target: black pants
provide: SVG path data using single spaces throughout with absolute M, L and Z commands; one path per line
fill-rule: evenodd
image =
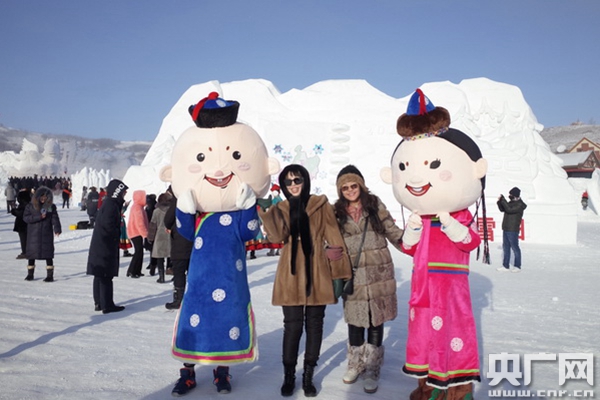
M 326 305 L 320 306 L 283 306 L 284 322 L 283 347 L 283 365 L 291 367 L 296 367 L 300 341 L 304 328 L 306 331 L 306 345 L 304 362 L 309 365 L 316 366 L 319 359 L 323 333 L 323 324 Z
M 348 323 L 348 328 L 349 344 L 352 346 L 361 346 L 365 341 L 365 328 L 352 325 Z M 371 325 L 367 330 L 367 342 L 378 347 L 382 346 L 383 336 L 383 324 L 375 327 Z
M 137 236 L 130 239 L 133 244 L 134 248 L 134 253 L 131 259 L 127 272 L 128 275 L 137 275 L 137 276 L 141 275 L 142 271 L 144 251 L 143 246 L 143 240 L 141 236 Z
M 173 278 L 173 284 L 174 288 L 185 288 L 187 279 L 187 273 L 189 266 L 190 259 L 184 260 L 172 260 Z
M 93 287 L 93 295 L 95 304 L 100 306 L 101 309 L 104 310 L 111 308 L 115 306 L 113 298 L 113 277 L 102 277 L 94 276 Z
M 18 233 L 20 241 L 21 251 L 22 249 L 22 254 L 26 254 L 27 233 L 27 232 L 28 231 L 19 231 Z
M 46 266 L 53 266 L 53 259 L 51 258 L 45 260 L 46 262 Z M 28 262 L 28 266 L 35 266 L 35 259 L 29 259 Z

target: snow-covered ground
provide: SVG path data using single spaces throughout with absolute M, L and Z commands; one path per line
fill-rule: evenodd
M 18 236 L 12 229 L 14 218 L 3 210 L 0 216 L 0 256 L 3 261 L 0 279 L 0 399 L 168 399 L 181 364 L 170 357 L 170 342 L 175 312 L 164 309 L 164 303 L 171 300 L 171 284 L 158 284 L 155 277 L 125 278 L 129 258 L 121 258 L 121 276 L 115 279 L 115 302 L 127 306 L 124 312 L 104 315 L 93 310 L 92 278 L 85 273 L 91 230 L 69 230 L 69 225 L 87 219 L 85 213 L 75 209 L 59 210 L 64 232 L 56 241 L 55 283 L 44 283 L 44 263 L 38 261 L 35 282 L 24 281 L 27 261 L 14 259 L 20 252 Z M 599 267 L 600 251 L 600 219 L 590 211 L 579 211 L 577 245 L 544 245 L 522 242 L 523 272 L 519 274 L 497 272 L 501 257 L 500 242 L 491 243 L 492 266 L 472 260 L 470 277 L 474 310 L 479 331 L 483 378 L 476 388 L 475 399 L 490 399 L 489 389 L 514 388 L 505 380 L 493 388 L 485 374 L 488 369 L 488 355 L 502 352 L 518 354 L 522 358 L 529 353 L 580 353 L 600 355 Z M 322 353 L 315 377 L 320 399 L 407 399 L 417 381 L 402 375 L 410 278 L 411 259 L 392 249 L 396 267 L 400 315 L 385 326 L 385 360 L 378 393 L 371 395 L 364 393 L 360 381 L 352 385 L 344 385 L 346 327 L 343 321 L 341 304 L 327 307 Z M 226 398 L 248 400 L 278 398 L 282 377 L 281 354 L 282 310 L 269 304 L 277 259 L 260 251 L 256 260 L 249 261 L 249 278 L 257 324 L 260 358 L 256 363 L 233 366 L 231 370 L 233 390 Z M 583 379 L 567 379 L 565 386 L 559 386 L 559 361 L 538 361 L 533 364 L 532 383 L 521 390 L 568 390 L 572 398 L 578 390 L 594 390 L 597 398 L 600 392 Z M 198 366 L 197 371 L 198 387 L 186 399 L 222 399 L 212 383 L 211 366 Z M 583 377 L 594 365 L 582 371 L 575 367 L 571 375 Z M 292 399 L 305 398 L 302 390 L 298 388 Z M 598 382 L 598 364 L 595 359 L 594 382 Z

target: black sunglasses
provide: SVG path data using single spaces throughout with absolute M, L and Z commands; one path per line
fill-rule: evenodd
M 292 186 L 292 184 L 297 185 L 299 185 L 303 183 L 304 181 L 304 179 L 300 177 L 296 177 L 298 178 L 290 179 L 284 179 L 284 182 L 285 186 Z

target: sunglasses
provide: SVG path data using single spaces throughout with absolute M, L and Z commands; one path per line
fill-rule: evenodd
M 356 190 L 359 186 L 358 184 L 354 183 L 354 184 L 342 186 L 341 189 L 342 192 L 346 192 L 350 190 Z
M 298 178 L 290 179 L 284 179 L 284 182 L 285 186 L 299 185 L 303 183 L 304 181 L 304 179 L 300 177 L 296 177 Z

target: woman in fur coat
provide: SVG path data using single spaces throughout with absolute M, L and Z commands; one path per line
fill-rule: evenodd
M 285 167 L 279 176 L 279 183 L 287 199 L 272 206 L 266 212 L 258 211 L 271 242 L 284 242 L 275 277 L 272 300 L 272 304 L 282 306 L 284 319 L 283 353 L 284 375 L 284 383 L 281 389 L 281 396 L 292 396 L 295 386 L 295 374 L 300 340 L 304 329 L 306 330 L 306 344 L 304 361 L 303 388 L 306 397 L 316 397 L 317 391 L 313 383 L 313 375 L 320 353 L 326 304 L 337 303 L 333 288 L 332 279 L 347 279 L 351 277 L 350 263 L 345 251 L 344 241 L 338 228 L 333 209 L 325 195 L 310 195 L 310 177 L 308 171 L 300 165 L 293 164 Z M 328 254 L 325 248 L 327 244 L 338 250 L 337 254 Z
M 25 279 L 30 281 L 34 279 L 35 260 L 45 260 L 47 275 L 44 282 L 54 282 L 53 275 L 54 267 L 53 263 L 54 253 L 54 236 L 59 236 L 62 232 L 61 225 L 56 206 L 53 203 L 53 196 L 52 192 L 48 187 L 42 186 L 36 190 L 31 201 L 26 207 L 23 214 L 23 220 L 28 224 L 27 231 L 27 243 L 26 247 L 28 263 L 27 269 L 28 273 Z
M 399 250 L 403 231 L 395 223 L 388 210 L 378 197 L 370 193 L 359 170 L 354 165 L 348 165 L 339 172 L 336 183 L 339 198 L 335 204 L 335 211 L 348 251 L 354 270 L 354 292 L 350 295 L 344 295 L 344 317 L 348 327 L 348 367 L 343 379 L 344 383 L 351 384 L 364 372 L 364 392 L 373 393 L 377 392 L 380 370 L 384 357 L 383 334 L 383 323 L 394 319 L 397 315 L 396 283 L 392 259 L 388 246 L 388 241 Z

